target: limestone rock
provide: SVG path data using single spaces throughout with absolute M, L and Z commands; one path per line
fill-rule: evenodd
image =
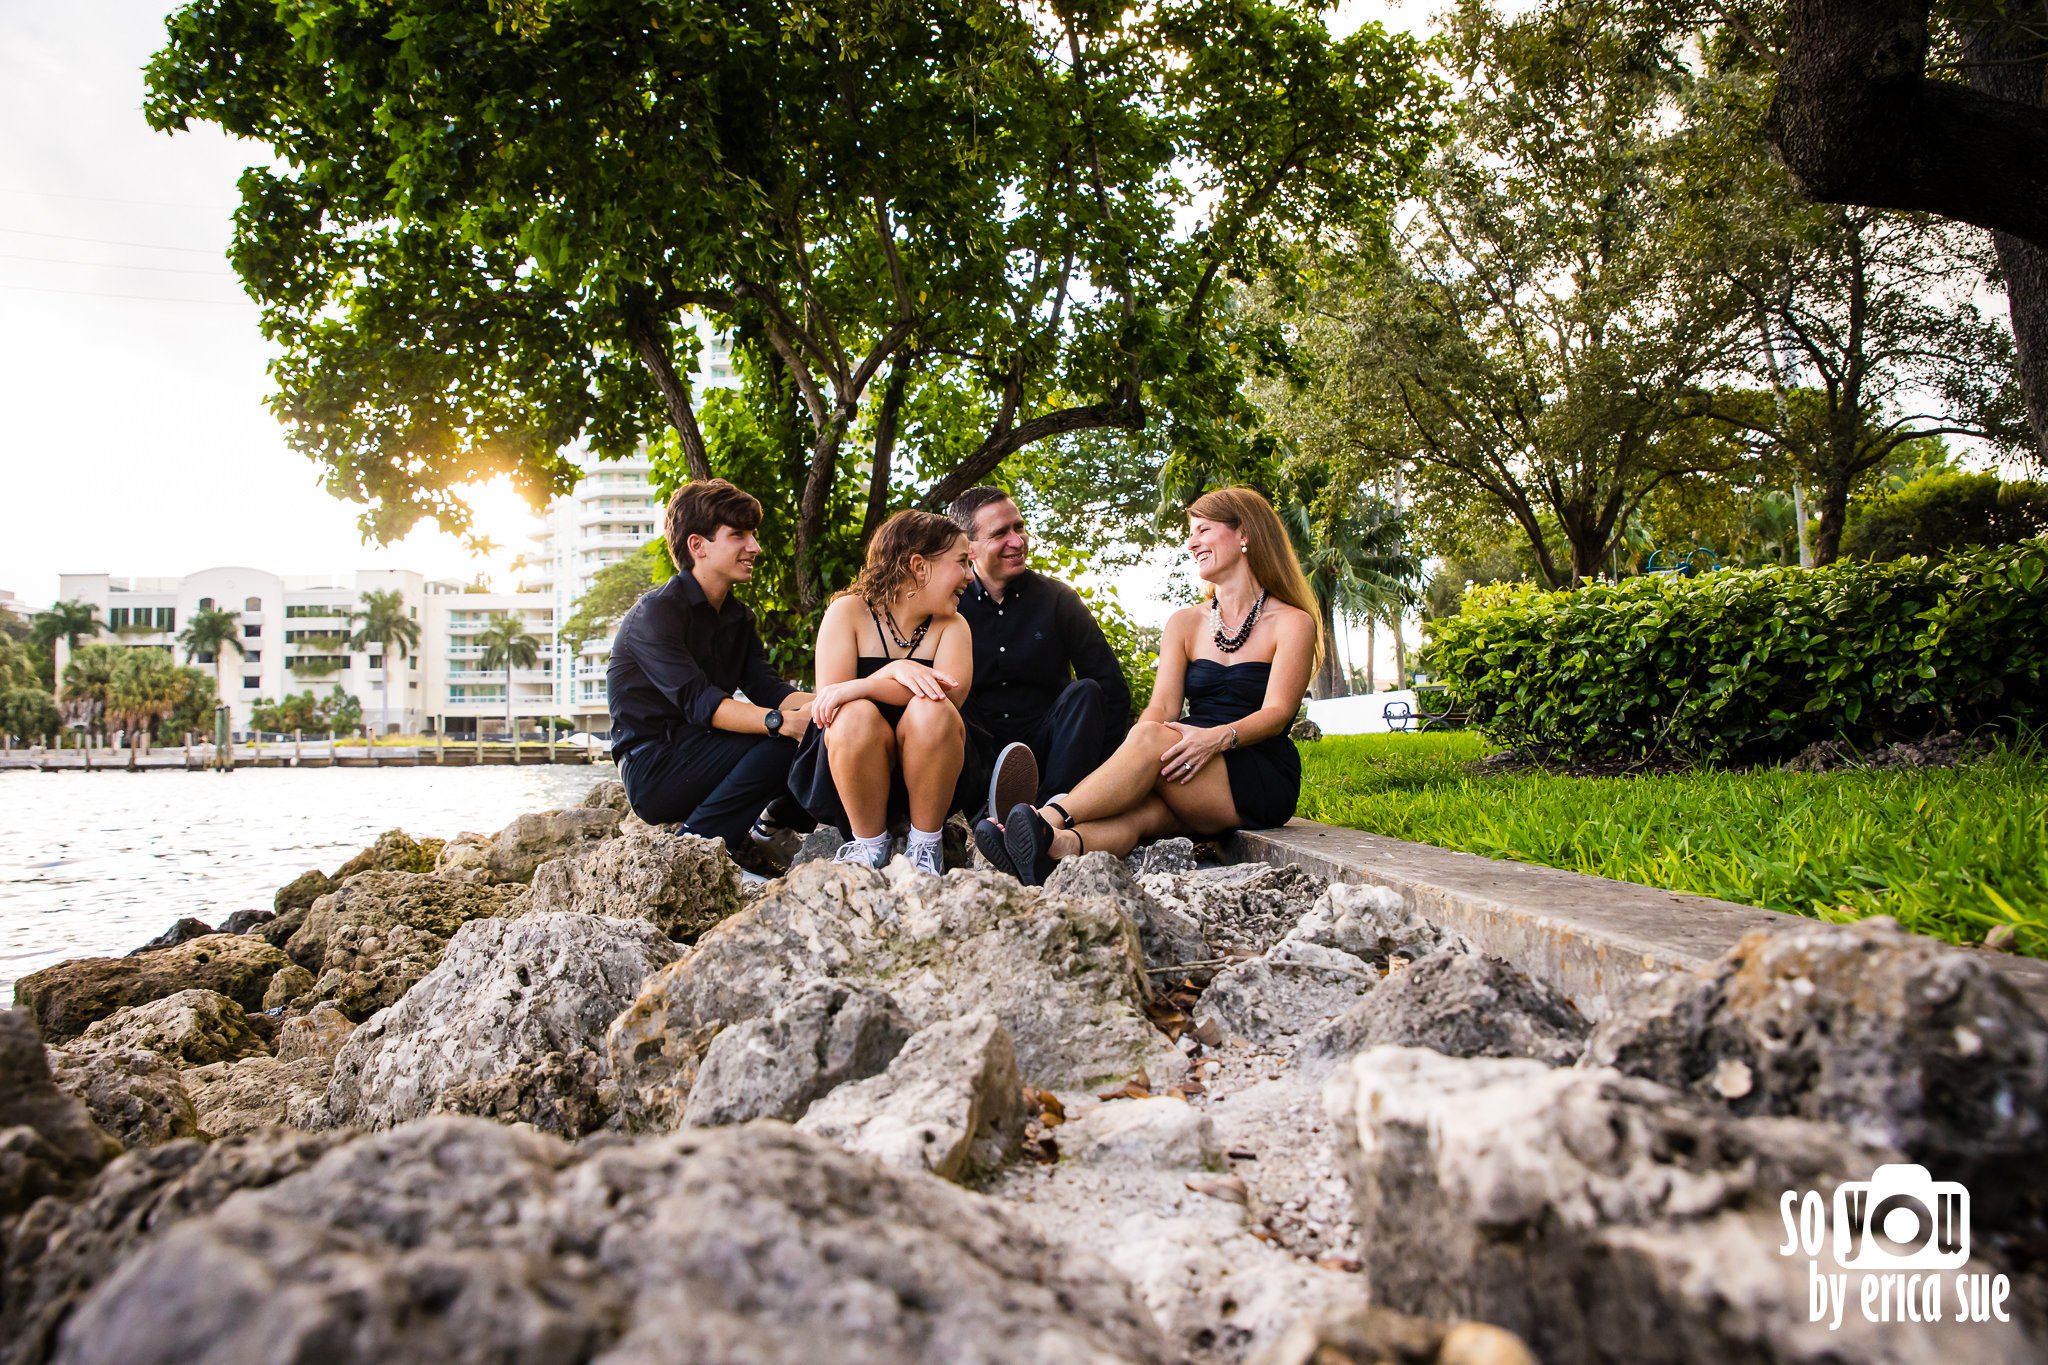
M 581 851 L 587 845 L 614 837 L 619 831 L 621 814 L 613 809 L 586 806 L 521 815 L 494 836 L 484 861 L 491 880 L 502 883 L 527 883 L 542 863 Z
M 316 1057 L 331 1061 L 354 1030 L 355 1025 L 334 1003 L 322 1001 L 303 1014 L 283 1021 L 280 1025 L 274 1053 L 280 1061 L 290 1062 L 309 1057 Z
M 741 907 L 741 875 L 720 840 L 635 833 L 607 839 L 542 864 L 534 874 L 527 913 L 572 912 L 615 918 L 648 920 L 677 942 L 688 943 Z
M 1413 1317 L 1361 1301 L 1336 1305 L 1297 1324 L 1284 1337 L 1253 1357 L 1249 1365 L 1539 1365 L 1537 1359 L 1517 1335 L 1489 1324 L 1472 1322 L 1452 1323 Z
M 522 1123 L 544 1132 L 568 1135 L 590 1133 L 606 1125 L 617 1109 L 603 1054 L 583 1047 L 515 1060 L 504 1070 L 453 1082 L 436 1096 L 436 1109 L 440 1112 L 475 1115 L 509 1123 Z
M 619 834 L 660 834 L 673 837 L 681 832 L 681 821 L 654 823 L 650 823 L 640 819 L 638 815 L 629 811 L 620 821 L 618 829 Z
M 310 992 L 315 998 L 333 1000 L 350 1018 L 359 1021 L 395 1001 L 436 965 L 450 935 L 469 920 L 506 915 L 529 894 L 524 887 L 469 885 L 421 874 L 375 871 L 352 877 L 337 891 L 317 902 L 287 947 L 292 957 L 317 975 Z
M 470 882 L 491 881 L 488 864 L 492 838 L 483 834 L 464 832 L 447 841 L 437 858 L 434 875 L 451 880 Z
M 1136 848 L 1125 860 L 1135 875 L 1160 874 L 1184 875 L 1193 872 L 1196 866 L 1194 842 L 1187 837 L 1170 837 Z
M 340 883 L 316 869 L 309 869 L 278 890 L 273 898 L 273 908 L 277 917 L 282 918 L 295 911 L 309 910 L 314 901 L 336 889 Z M 271 940 L 281 945 L 281 938 Z M 266 935 L 271 931 L 266 926 Z
M 214 991 L 196 989 L 181 991 L 143 1005 L 125 1007 L 91 1025 L 70 1044 L 78 1052 L 139 1049 L 157 1052 L 179 1065 L 192 1066 L 262 1054 L 271 1050 L 247 1023 L 242 1005 Z
M 265 1055 L 189 1069 L 181 1079 L 192 1102 L 201 1131 L 216 1138 L 240 1135 L 271 1127 L 314 1128 L 325 1124 L 324 1099 L 332 1062 L 314 1055 L 287 1061 Z
M 57 1331 L 75 1304 L 139 1242 L 191 1216 L 212 1211 L 230 1193 L 267 1184 L 303 1169 L 339 1140 L 338 1135 L 270 1132 L 208 1144 L 188 1139 L 131 1151 L 111 1163 L 76 1202 L 44 1200 L 13 1224 L 4 1250 L 6 1294 L 0 1294 L 0 1365 L 43 1365 L 54 1352 Z
M 835 855 L 839 847 L 847 841 L 847 835 L 836 827 L 828 825 L 820 825 L 804 836 L 792 858 L 790 867 L 792 871 L 798 866 L 817 861 L 830 861 Z
M 316 981 L 313 973 L 296 963 L 290 963 L 277 971 L 266 987 L 261 1005 L 265 1011 L 284 1008 L 312 989 Z
M 0 1220 L 19 1212 L 46 1194 L 65 1195 L 84 1183 L 121 1151 L 119 1142 L 95 1125 L 83 1103 L 54 1084 L 43 1043 L 30 1016 L 20 1009 L 0 1010 Z
M 1948 1178 L 1969 1184 L 1985 1204 L 2001 1190 L 2035 1185 L 2048 1158 L 2048 1024 L 1981 958 L 1902 931 L 1887 918 L 1850 925 L 1811 924 L 1747 936 L 1699 975 L 1678 973 L 1618 1004 L 1593 1032 L 1585 1061 L 1656 1079 L 1734 1114 L 1794 1116 L 1835 1121 L 1868 1140 L 1895 1146 Z
M 1182 912 L 1194 921 L 1209 944 L 1220 951 L 1264 954 L 1295 926 L 1326 887 L 1299 867 L 1254 862 L 1196 869 L 1186 875 L 1157 873 L 1141 876 L 1141 884 L 1165 907 Z
M 162 933 L 131 952 L 131 956 L 169 947 L 216 932 L 212 926 L 194 917 L 182 917 Z
M 1239 963 L 1218 973 L 1197 1000 L 1196 1019 L 1213 1021 L 1226 1036 L 1241 1038 L 1266 1046 L 1291 1047 L 1304 1035 L 1349 1010 L 1381 983 L 1377 970 L 1349 953 L 1301 940 L 1285 940 L 1266 955 Z
M 593 785 L 579 804 L 584 807 L 616 811 L 622 818 L 630 813 L 630 806 L 623 782 L 616 779 L 601 779 Z
M 83 1296 L 66 1326 L 57 1359 L 67 1365 L 181 1365 L 192 1360 L 445 1361 L 743 1361 L 780 1365 L 823 1360 L 1014 1365 L 1060 1361 L 1165 1365 L 1170 1353 L 1123 1281 L 1096 1259 L 1058 1255 L 1028 1221 L 992 1200 L 843 1154 L 778 1124 L 699 1130 L 582 1153 L 547 1136 L 465 1118 L 437 1117 L 353 1140 L 299 1173 L 241 1194 L 152 1238 Z
M 217 932 L 233 934 L 243 934 L 257 931 L 276 917 L 275 910 L 248 908 L 235 911 L 222 920 Z
M 935 878 L 899 861 L 880 871 L 845 864 L 809 863 L 765 887 L 762 896 L 703 936 L 688 954 L 653 977 L 608 1032 L 607 1046 L 630 1127 L 672 1127 L 680 1123 L 706 1049 L 722 1028 L 771 1013 L 802 985 L 817 977 L 869 982 L 888 992 L 912 1021 L 924 1025 L 986 1007 L 994 1012 L 1011 1037 L 1022 1074 L 1035 1085 L 1077 1089 L 1127 1078 L 1144 1066 L 1162 1081 L 1185 1063 L 1145 1018 L 1137 932 L 1122 912 L 1100 899 L 1072 900 L 1027 888 L 998 872 L 962 871 Z
M 1381 967 L 1396 959 L 1412 962 L 1443 949 L 1471 951 L 1462 937 L 1443 929 L 1407 908 L 1399 894 L 1385 887 L 1334 882 L 1314 902 L 1286 937 L 1338 949 Z
M 873 1157 L 889 1165 L 958 1180 L 971 1169 L 993 1169 L 1013 1150 L 1024 1126 L 1022 1085 L 1009 1037 L 992 1011 L 980 1010 L 959 1019 L 933 1024 L 913 1035 L 882 1075 L 841 1086 L 817 1101 L 797 1124 L 798 1130 L 822 1137 L 849 1151 Z
M 1437 953 L 1410 967 L 1392 972 L 1382 985 L 1344 1014 L 1313 1032 L 1303 1043 L 1304 1058 L 1315 1061 L 1336 1061 L 1376 1045 L 1424 1046 L 1453 1057 L 1531 1057 L 1551 1065 L 1569 1065 L 1579 1057 L 1589 1025 L 1567 999 L 1497 958 L 1466 953 Z
M 1216 1167 L 1223 1160 L 1213 1119 L 1207 1114 L 1176 1098 L 1161 1097 L 1105 1102 L 1071 1120 L 1057 1131 L 1061 1158 L 1089 1165 L 1146 1167 L 1193 1170 Z
M 762 1117 L 796 1121 L 817 1099 L 840 1085 L 882 1073 L 916 1029 L 884 991 L 856 983 L 821 979 L 802 988 L 769 1015 L 740 1022 L 720 1032 L 711 1043 L 689 1096 L 683 1122 L 692 1126 L 730 1125 Z
M 1785 1190 L 1830 1189 L 1841 1179 L 1864 1179 L 1893 1154 L 1856 1142 L 1839 1127 L 1793 1119 L 1737 1119 L 1667 1088 L 1603 1068 L 1551 1068 L 1531 1059 L 1453 1059 L 1419 1048 L 1375 1048 L 1334 1073 L 1324 1092 L 1353 1189 L 1374 1300 L 1401 1312 L 1489 1321 L 1520 1335 L 1542 1360 L 1715 1361 L 2019 1361 L 2035 1352 L 2013 1325 L 1866 1323 L 1852 1305 L 1838 1331 L 1808 1318 L 1809 1262 L 1777 1254 L 1784 1235 L 1777 1205 Z
M 378 836 L 374 843 L 345 862 L 334 873 L 332 880 L 337 883 L 364 872 L 400 872 L 423 874 L 433 871 L 444 841 L 435 838 L 415 839 L 400 829 L 393 829 Z
M 94 1123 L 129 1148 L 155 1145 L 200 1134 L 196 1110 L 181 1081 L 179 1066 L 158 1052 L 139 1049 L 106 1048 L 91 1052 L 56 1048 L 47 1050 L 54 1084 L 83 1102 Z
M 1172 967 L 1209 960 L 1214 954 L 1194 921 L 1182 912 L 1164 907 L 1144 889 L 1125 861 L 1107 853 L 1097 852 L 1060 860 L 1045 885 L 1049 893 L 1071 897 L 1103 896 L 1113 900 L 1138 926 L 1144 959 L 1149 967 Z
M 214 934 L 136 957 L 75 959 L 23 976 L 15 985 L 16 1006 L 27 1008 L 47 1041 L 60 1042 L 73 1038 L 97 1021 L 124 1007 L 143 1004 L 192 988 L 213 990 L 232 999 L 244 1009 L 259 1009 L 270 977 L 289 960 L 258 936 Z
M 493 1113 L 518 1112 L 523 1100 L 505 1095 L 501 1081 L 515 1075 L 533 1090 L 533 1123 L 551 1128 L 570 1119 L 599 1122 L 611 1106 L 591 1094 L 561 1092 L 561 1083 L 599 1079 L 597 1059 L 569 1058 L 569 1054 L 598 1047 L 608 1023 L 634 997 L 644 979 L 675 957 L 676 947 L 649 922 L 554 912 L 511 919 L 478 919 L 460 927 L 437 966 L 399 1001 L 356 1029 L 337 1053 L 327 1099 L 328 1112 L 336 1122 L 381 1128 L 434 1111 L 446 1090 L 465 1085 L 464 1103 Z

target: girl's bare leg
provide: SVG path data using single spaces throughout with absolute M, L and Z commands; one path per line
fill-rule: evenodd
M 965 724 L 957 708 L 949 702 L 913 697 L 894 731 L 909 799 L 909 812 L 913 827 L 927 831 L 940 830 L 947 816 L 964 760 Z
M 1166 726 L 1156 722 L 1142 721 L 1135 723 L 1119 748 L 1100 766 L 1059 801 L 1076 824 L 1111 818 L 1133 810 L 1153 794 L 1159 779 L 1160 757 L 1180 737 Z M 1061 824 L 1055 811 L 1047 818 Z
M 824 735 L 828 766 L 851 827 L 848 833 L 854 838 L 872 838 L 887 832 L 887 802 L 897 754 L 897 737 L 874 704 L 864 698 L 845 703 L 838 709 Z

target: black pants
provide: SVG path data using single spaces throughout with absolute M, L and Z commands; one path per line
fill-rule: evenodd
M 790 766 L 798 747 L 793 738 L 710 730 L 635 747 L 621 763 L 621 777 L 635 813 L 651 824 L 681 821 L 685 832 L 738 845 L 768 803 L 786 794 Z
M 1100 685 L 1090 678 L 1070 681 L 1043 717 L 1031 724 L 997 724 L 982 731 L 976 738 L 987 748 L 986 763 L 991 766 L 1000 749 L 1011 742 L 1025 742 L 1037 760 L 1041 781 L 1037 796 L 1039 803 L 1067 792 L 1098 767 L 1121 742 L 1128 727 L 1111 725 Z

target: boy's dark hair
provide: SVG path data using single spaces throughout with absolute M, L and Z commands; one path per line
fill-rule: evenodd
M 687 482 L 671 496 L 666 508 L 663 533 L 671 557 L 679 572 L 687 572 L 694 563 L 686 545 L 690 536 L 700 535 L 708 539 L 715 537 L 718 527 L 729 526 L 746 533 L 757 530 L 762 520 L 762 507 L 757 499 L 723 478 Z
M 996 501 L 1010 499 L 1011 495 L 1005 489 L 995 486 L 978 486 L 963 492 L 950 503 L 946 515 L 972 539 L 976 536 L 975 517 L 982 508 Z

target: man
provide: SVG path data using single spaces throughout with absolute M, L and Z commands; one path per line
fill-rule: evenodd
M 975 579 L 958 606 L 973 631 L 974 684 L 963 710 L 971 733 L 986 755 L 994 755 L 990 819 L 1000 822 L 1015 801 L 1043 802 L 1068 791 L 1117 747 L 1130 725 L 1130 693 L 1117 660 L 1096 621 L 1071 586 L 1028 569 L 1029 536 L 1019 509 L 1003 489 L 985 486 L 963 492 L 948 508 L 949 516 L 968 534 Z M 1035 759 L 1035 791 L 1019 776 L 1008 749 L 1019 744 Z
M 777 675 L 769 663 L 751 610 L 733 595 L 734 585 L 748 581 L 761 550 L 755 535 L 762 509 L 755 498 L 721 478 L 687 483 L 668 501 L 663 534 L 678 572 L 674 578 L 640 598 L 620 622 L 607 674 L 614 752 L 633 811 L 650 823 L 682 822 L 682 832 L 723 840 L 741 865 L 759 871 L 749 829 L 770 801 L 786 793 L 788 773 L 813 700 Z

